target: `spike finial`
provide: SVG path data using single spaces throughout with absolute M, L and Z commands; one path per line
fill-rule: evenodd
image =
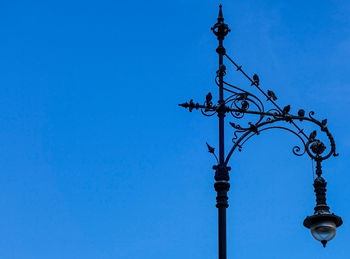
M 224 23 L 224 21 L 222 9 L 222 5 L 220 3 L 219 8 L 219 12 L 217 20 L 217 22 L 211 29 L 218 38 L 219 39 L 223 40 L 226 35 L 230 32 L 230 29 L 229 29 L 227 24 Z
M 224 21 L 222 9 L 222 5 L 220 3 L 219 7 L 219 11 L 218 18 L 217 17 L 218 22 Z

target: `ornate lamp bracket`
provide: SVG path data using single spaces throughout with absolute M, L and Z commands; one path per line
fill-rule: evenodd
M 334 139 L 327 126 L 327 119 L 317 120 L 314 116 L 315 112 L 311 111 L 306 115 L 305 109 L 299 109 L 296 114 L 291 113 L 291 105 L 281 106 L 277 104 L 278 97 L 273 90 L 265 90 L 261 85 L 261 80 L 257 74 L 250 76 L 243 70 L 242 65 L 238 65 L 228 54 L 223 45 L 224 40 L 230 30 L 223 17 L 221 4 L 217 21 L 211 29 L 217 38 L 219 43 L 216 51 L 219 57 L 219 65 L 214 79 L 219 91 L 219 97 L 217 101 L 213 102 L 213 95 L 209 92 L 201 104 L 192 100 L 178 105 L 187 109 L 191 112 L 199 109 L 203 115 L 210 117 L 217 115 L 219 119 L 219 157 L 215 155 L 214 148 L 207 143 L 208 151 L 214 155 L 218 165 L 213 166 L 215 173 L 215 182 L 214 186 L 217 193 L 217 206 L 219 210 L 219 258 L 226 258 L 226 209 L 228 205 L 227 193 L 230 187 L 229 180 L 229 169 L 228 163 L 235 150 L 241 151 L 245 143 L 253 137 L 261 134 L 265 131 L 273 129 L 283 130 L 291 133 L 299 139 L 300 144 L 293 146 L 292 153 L 298 156 L 302 156 L 306 153 L 310 158 L 316 162 L 316 178 L 313 185 L 315 189 L 316 201 L 315 213 L 304 220 L 304 226 L 309 228 L 316 233 L 316 226 L 326 228 L 339 227 L 342 223 L 341 218 L 329 212 L 329 208 L 326 202 L 326 182 L 322 176 L 321 162 L 332 156 L 338 156 Z M 248 80 L 248 85 L 259 93 L 260 97 L 241 87 L 223 80 L 227 73 L 235 70 Z M 225 117 L 230 119 L 229 124 L 233 129 L 232 134 L 233 145 L 226 155 L 224 149 L 224 121 Z M 311 123 L 317 128 L 308 134 L 301 126 L 306 123 Z M 317 138 L 318 131 L 324 134 L 323 139 L 329 139 L 325 142 Z M 233 69 L 228 69 L 223 62 L 225 58 Z M 320 240 L 324 246 L 330 240 Z M 329 222 L 325 225 L 319 226 L 320 222 Z M 227 97 L 223 98 L 225 93 Z

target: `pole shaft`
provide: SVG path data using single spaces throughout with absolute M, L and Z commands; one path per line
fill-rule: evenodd
M 222 190 L 220 195 L 218 191 L 218 195 L 225 199 L 225 204 L 217 203 L 218 211 L 218 237 L 219 255 L 219 259 L 227 259 L 227 249 L 226 245 L 227 241 L 226 236 L 226 222 L 227 194 L 227 190 Z M 218 111 L 219 123 L 219 167 L 221 170 L 225 167 L 224 163 L 225 161 L 224 138 L 224 123 L 225 111 L 221 110 Z M 223 52 L 219 51 L 219 99 L 218 101 L 219 105 L 224 102 L 223 85 L 224 68 L 223 63 Z M 223 39 L 219 39 L 219 50 L 223 49 Z
M 220 4 L 219 16 L 218 14 L 217 22 L 212 29 L 218 40 L 218 47 L 216 50 L 219 56 L 219 67 L 217 73 L 219 80 L 219 93 L 218 108 L 217 112 L 219 120 L 219 162 L 217 166 L 214 166 L 214 169 L 216 169 L 215 176 L 216 183 L 215 181 L 214 187 L 217 193 L 216 201 L 216 206 L 218 209 L 218 237 L 219 259 L 227 259 L 226 234 L 226 210 L 228 206 L 228 198 L 227 193 L 230 187 L 229 180 L 229 176 L 228 172 L 229 168 L 225 166 L 224 133 L 224 120 L 226 112 L 224 102 L 224 83 L 223 78 L 225 74 L 225 67 L 223 63 L 223 57 L 225 54 L 225 49 L 223 46 L 223 41 L 228 32 L 230 31 L 228 27 L 224 22 L 222 11 L 222 7 Z
M 218 112 L 219 122 L 219 159 L 220 165 L 224 164 L 225 157 L 224 146 L 224 123 L 225 111 L 220 111 Z M 219 99 L 218 101 L 219 105 L 224 102 L 223 89 L 223 75 L 224 71 L 223 70 L 223 53 L 219 51 Z M 223 40 L 219 38 L 219 49 L 223 48 Z
M 218 210 L 218 218 L 219 222 L 218 226 L 219 234 L 218 232 L 219 238 L 219 259 L 226 259 L 227 257 L 226 237 L 226 207 L 219 207 Z

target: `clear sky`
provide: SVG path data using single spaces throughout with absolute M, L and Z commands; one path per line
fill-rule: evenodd
M 164 259 L 193 258 L 212 259 L 217 257 L 217 216 L 212 165 L 215 161 L 206 150 L 205 141 L 217 148 L 217 117 L 206 118 L 197 111 L 190 113 L 176 105 L 192 98 L 201 102 L 210 90 L 217 99 L 217 90 L 214 79 L 217 68 L 216 39 L 209 28 L 216 22 L 219 2 L 206 0 L 150 1 L 15 1 L 3 1 L 0 5 L 0 84 L 0 258 L 7 259 Z M 313 258 L 342 259 L 350 257 L 350 184 L 349 171 L 350 153 L 349 116 L 350 78 L 350 1 L 223 1 L 224 16 L 232 31 L 224 42 L 228 52 L 251 75 L 259 73 L 262 88 L 274 90 L 281 106 L 291 104 L 293 114 L 299 109 L 314 110 L 318 119 L 328 118 L 328 125 L 335 138 L 340 156 L 324 162 L 324 176 L 328 182 L 328 202 L 332 211 L 343 217 L 344 224 L 325 250 L 302 225 L 305 216 L 312 214 L 315 201 L 312 184 L 312 166 L 308 156 L 295 157 L 290 150 L 299 140 L 287 132 L 271 131 L 250 140 L 241 153 L 235 153 L 231 160 L 231 185 L 228 215 L 228 258 Z M 229 65 L 227 79 L 247 89 L 251 86 Z M 226 129 L 227 150 L 231 144 L 232 130 L 229 125 Z

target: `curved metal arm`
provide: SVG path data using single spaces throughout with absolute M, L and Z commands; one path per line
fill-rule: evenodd
M 321 161 L 327 159 L 332 155 L 337 156 L 334 139 L 326 125 L 328 120 L 319 121 L 313 117 L 314 113 L 312 110 L 307 118 L 305 115 L 305 110 L 298 110 L 298 116 L 288 114 L 291 108 L 289 104 L 282 109 L 276 102 L 277 98 L 274 92 L 269 89 L 266 93 L 260 86 L 259 78 L 255 73 L 252 79 L 243 71 L 242 66 L 237 65 L 236 62 L 225 53 L 225 57 L 235 66 L 237 71 L 241 72 L 259 92 L 263 94 L 267 99 L 274 107 L 266 112 L 262 101 L 255 95 L 234 85 L 228 83 L 224 81 L 223 83 L 232 89 L 223 88 L 232 95 L 226 99 L 225 103 L 230 108 L 225 108 L 234 118 L 239 119 L 243 118 L 245 114 L 255 114 L 260 115 L 258 120 L 255 123 L 249 122 L 247 127 L 243 127 L 230 121 L 230 125 L 235 129 L 233 141 L 234 143 L 225 160 L 226 166 L 232 154 L 238 146 L 240 151 L 243 145 L 252 137 L 263 131 L 276 128 L 288 131 L 297 136 L 303 142 L 303 150 L 298 146 L 293 147 L 293 153 L 300 156 L 306 153 L 313 159 L 317 161 Z M 330 149 L 327 154 L 322 155 L 326 148 L 323 142 L 316 138 L 317 131 L 313 131 L 309 136 L 298 126 L 294 120 L 304 121 L 308 121 L 320 127 L 320 130 L 325 133 L 330 143 Z M 287 127 L 277 126 L 263 127 L 270 124 L 276 123 L 282 121 L 288 122 L 295 130 Z M 251 106 L 255 107 L 259 110 L 255 111 L 249 110 Z M 270 117 L 265 121 L 263 121 L 266 116 Z M 217 77 L 216 76 L 215 81 L 218 86 Z
M 265 111 L 264 103 L 255 95 L 235 85 L 230 84 L 223 80 L 223 77 L 226 73 L 226 67 L 221 65 L 215 78 L 215 82 L 219 88 L 231 94 L 225 99 L 220 99 L 216 105 L 213 105 L 211 92 L 207 94 L 206 99 L 203 105 L 195 103 L 191 99 L 189 103 L 180 104 L 180 106 L 187 108 L 191 111 L 194 109 L 200 109 L 205 116 L 212 116 L 216 114 L 221 117 L 226 113 L 231 114 L 233 118 L 238 119 L 245 118 L 245 115 L 258 115 L 256 120 L 248 122 L 246 127 L 232 122 L 229 123 L 235 130 L 233 133 L 234 136 L 232 140 L 234 144 L 226 157 L 220 162 L 226 167 L 230 158 L 237 147 L 241 150 L 243 145 L 252 137 L 263 131 L 271 129 L 280 129 L 288 131 L 297 136 L 302 142 L 302 146 L 293 146 L 293 153 L 299 157 L 306 153 L 315 161 L 322 161 L 332 156 L 337 156 L 335 142 L 333 137 L 326 125 L 328 120 L 319 121 L 313 117 L 314 113 L 312 110 L 306 117 L 304 110 L 300 109 L 297 116 L 289 113 L 291 109 L 290 104 L 282 108 L 276 104 L 277 97 L 273 91 L 269 90 L 265 93 L 259 85 L 259 77 L 255 74 L 252 79 L 243 71 L 242 66 L 238 66 L 225 52 L 224 56 L 228 58 L 231 62 L 250 82 L 252 87 L 253 86 L 267 98 L 266 100 L 272 104 L 273 108 Z M 329 151 L 325 154 L 323 154 L 326 149 L 326 145 L 316 138 L 317 133 L 316 129 L 308 135 L 297 124 L 298 121 L 308 121 L 318 126 L 321 132 L 324 132 L 329 141 Z M 278 122 L 287 122 L 289 127 L 276 125 L 268 126 Z
M 327 159 L 332 155 L 337 156 L 334 138 L 333 137 L 326 125 L 326 121 L 325 120 L 321 122 L 317 120 L 311 116 L 315 113 L 310 111 L 309 117 L 289 115 L 273 114 L 273 119 L 269 118 L 265 121 L 254 125 L 251 124 L 251 128 L 243 128 L 239 125 L 233 124 L 235 123 L 230 123 L 232 127 L 236 129 L 234 133 L 235 136 L 233 140 L 234 144 L 227 156 L 225 160 L 225 165 L 227 165 L 231 156 L 238 146 L 239 150 L 241 150 L 243 145 L 252 137 L 266 130 L 273 129 L 281 129 L 286 130 L 292 133 L 298 137 L 303 144 L 303 149 L 298 146 L 293 146 L 293 153 L 298 156 L 302 156 L 305 152 L 313 159 L 317 161 L 321 161 Z M 325 155 L 321 155 L 326 149 L 325 145 L 320 140 L 316 139 L 316 131 L 312 132 L 309 137 L 304 138 L 303 130 L 300 130 L 297 132 L 289 128 L 280 126 L 274 126 L 264 127 L 264 126 L 277 123 L 278 122 L 287 122 L 290 124 L 292 120 L 308 121 L 315 124 L 320 127 L 321 131 L 326 133 L 330 143 L 330 151 Z M 242 135 L 238 138 L 237 133 Z M 301 152 L 300 154 L 300 150 L 304 150 Z
M 203 106 L 197 103 L 194 103 L 192 99 L 189 103 L 180 104 L 180 106 L 187 108 L 191 111 L 194 109 L 201 109 L 202 113 L 207 113 L 206 116 L 212 116 L 219 111 L 223 111 L 230 114 L 235 118 L 241 118 L 246 114 L 250 114 L 259 115 L 259 120 L 254 124 L 250 122 L 248 123 L 249 127 L 243 127 L 238 124 L 230 122 L 230 125 L 235 129 L 233 141 L 234 145 L 229 152 L 225 160 L 225 164 L 226 166 L 232 154 L 237 147 L 241 149 L 243 144 L 254 135 L 256 135 L 263 131 L 274 128 L 284 129 L 297 135 L 304 143 L 304 149 L 309 156 L 316 161 L 322 161 L 332 156 L 337 156 L 335 143 L 334 139 L 327 126 L 327 119 L 320 121 L 313 117 L 314 113 L 313 111 L 310 112 L 308 117 L 304 116 L 305 112 L 301 109 L 298 116 L 292 115 L 287 112 L 285 107 L 281 112 L 277 109 L 273 108 L 265 112 L 261 110 L 256 102 L 245 95 L 245 99 L 243 101 L 241 94 L 237 93 L 227 98 L 223 104 L 217 105 L 212 105 L 210 97 L 209 99 L 208 97 Z M 322 132 L 324 132 L 329 140 L 330 144 L 330 150 L 326 155 L 322 155 L 326 148 L 323 142 L 316 138 L 317 130 L 313 131 L 308 137 L 303 130 L 296 125 L 295 121 L 308 121 L 318 126 Z M 275 126 L 266 128 L 262 128 L 266 125 L 284 121 L 298 129 L 296 131 L 286 127 Z M 242 102 L 251 102 L 260 110 L 256 111 L 248 110 L 251 105 L 247 104 L 243 105 Z M 293 153 L 300 156 L 304 154 L 305 152 L 300 153 L 300 147 L 296 145 L 293 149 Z M 241 107 L 236 102 L 241 101 Z M 266 117 L 269 117 L 264 121 L 262 120 Z M 231 103 L 230 106 L 225 105 Z M 239 116 L 237 115 L 243 114 L 243 116 Z M 255 133 L 250 136 L 251 133 Z

